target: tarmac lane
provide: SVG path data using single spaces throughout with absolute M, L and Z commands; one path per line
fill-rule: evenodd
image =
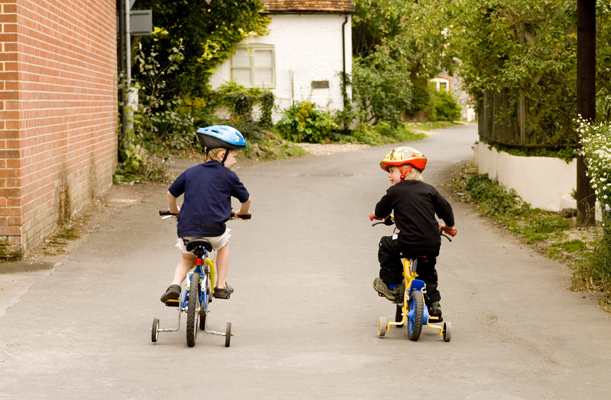
M 379 167 L 379 162 L 396 144 L 356 152 L 267 163 L 238 171 L 252 198 L 252 221 L 229 221 L 231 257 L 228 282 L 236 289 L 230 300 L 213 300 L 208 318 L 208 328 L 222 332 L 230 321 L 234 335 L 229 348 L 224 347 L 224 337 L 199 333 L 195 348 L 186 347 L 184 314 L 179 332 L 160 334 L 158 343 L 152 344 L 150 328 L 154 317 L 159 318 L 164 329 L 177 326 L 177 311 L 161 304 L 158 299 L 169 284 L 180 253 L 175 247 L 176 233 L 173 219 L 161 220 L 156 212 L 166 207 L 165 190 L 120 212 L 61 264 L 41 275 L 0 318 L 0 399 L 146 399 L 190 397 L 228 397 L 240 399 L 407 399 L 428 396 L 455 399 L 609 399 L 611 394 L 608 372 L 611 365 L 610 318 L 591 299 L 567 290 L 567 268 L 540 255 L 482 219 L 468 204 L 453 202 L 459 233 L 452 243 L 444 241 L 438 262 L 444 319 L 452 323 L 452 341 L 446 344 L 435 330 L 425 327 L 417 343 L 407 339 L 406 328 L 392 328 L 383 339 L 376 332 L 378 317 L 393 318 L 395 305 L 377 296 L 371 285 L 378 272 L 377 247 L 380 237 L 392 233 L 391 227 L 372 227 L 367 217 L 390 184 L 386 175 Z M 430 158 L 423 179 L 439 186 L 460 161 L 472 158 L 471 146 L 477 138 L 476 125 L 440 130 L 423 141 L 410 143 Z

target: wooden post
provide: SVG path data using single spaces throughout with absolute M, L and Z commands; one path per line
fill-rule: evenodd
M 577 46 L 577 112 L 584 119 L 594 122 L 596 117 L 595 102 L 596 53 L 596 34 L 595 30 L 596 24 L 596 0 L 578 0 L 577 4 L 578 18 L 577 25 L 578 29 Z M 577 159 L 577 188 L 576 192 L 578 211 L 577 221 L 579 226 L 589 226 L 595 224 L 595 194 L 586 175 L 587 168 L 583 156 L 579 155 Z

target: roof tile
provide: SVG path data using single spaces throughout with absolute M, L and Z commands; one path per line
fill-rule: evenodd
M 305 12 L 310 13 L 314 12 L 319 13 L 354 13 L 355 9 L 353 2 L 350 0 L 263 0 L 265 5 L 265 12 L 273 13 L 294 12 Z

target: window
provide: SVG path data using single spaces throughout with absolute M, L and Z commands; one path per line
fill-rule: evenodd
M 443 78 L 434 78 L 430 80 L 435 84 L 435 86 L 438 91 L 449 91 L 449 86 L 450 88 L 449 82 L 450 84 L 449 79 Z
M 259 44 L 250 44 L 237 47 L 236 52 L 231 58 L 231 79 L 248 88 L 256 87 L 267 88 L 275 88 L 276 84 L 275 79 L 275 57 L 273 45 Z

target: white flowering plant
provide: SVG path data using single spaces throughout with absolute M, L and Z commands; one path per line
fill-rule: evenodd
M 592 123 L 583 119 L 579 118 L 577 122 L 582 150 L 588 170 L 587 174 L 590 179 L 591 185 L 602 208 L 603 221 L 607 226 L 611 220 L 611 124 L 607 123 Z

